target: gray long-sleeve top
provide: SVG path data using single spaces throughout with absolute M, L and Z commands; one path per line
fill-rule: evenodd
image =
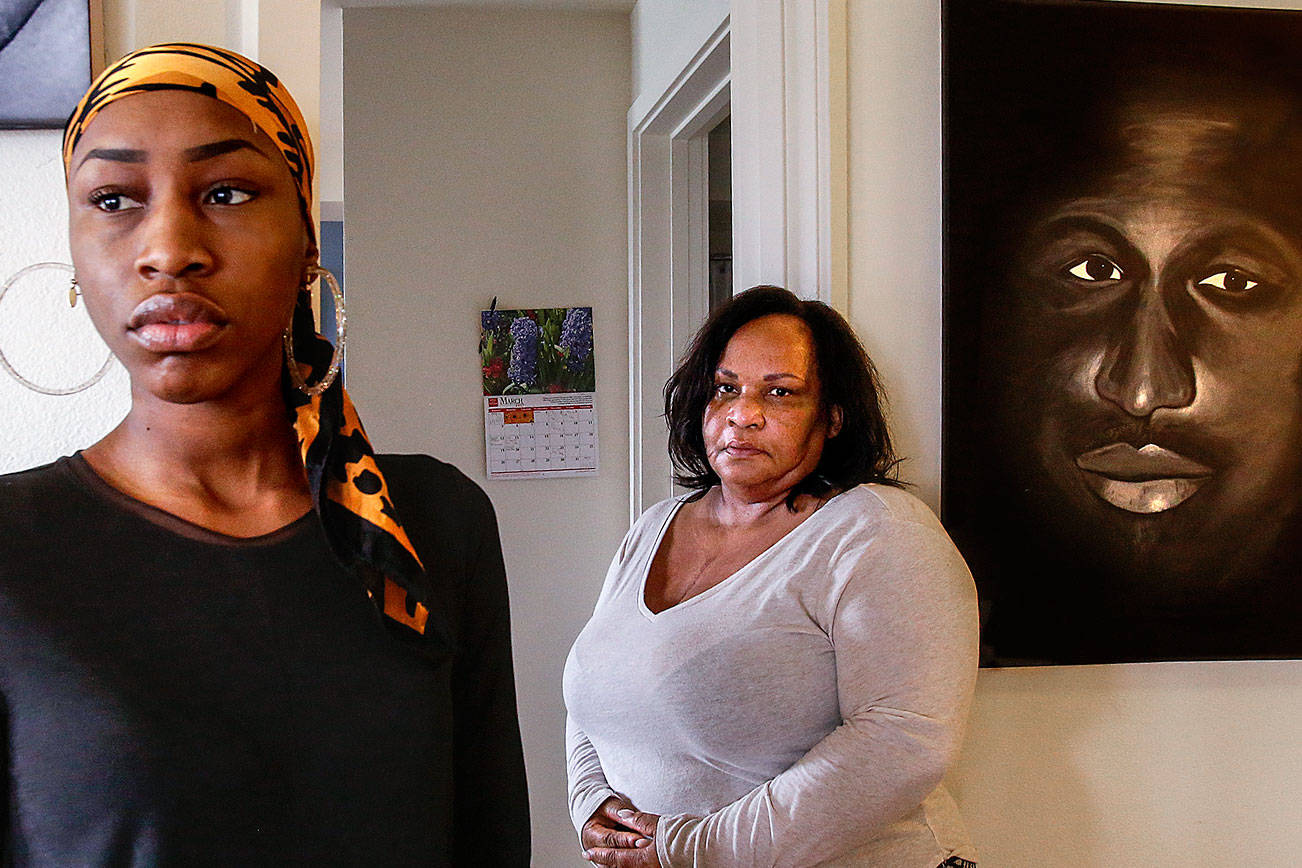
M 958 753 L 975 677 L 977 653 L 977 608 L 971 574 L 934 515 L 920 500 L 897 488 L 866 484 L 837 496 L 749 564 L 705 592 L 656 614 L 645 605 L 645 582 L 650 564 L 682 500 L 667 500 L 649 509 L 628 533 L 607 574 L 593 615 L 575 642 L 564 669 L 570 808 L 577 829 L 609 795 L 624 794 L 641 810 L 663 815 L 655 839 L 664 867 L 866 865 L 933 868 L 951 856 L 976 859 L 956 809 L 940 781 Z

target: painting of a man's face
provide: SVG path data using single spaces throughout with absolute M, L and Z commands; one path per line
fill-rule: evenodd
M 979 447 L 957 446 L 946 476 L 958 489 L 957 536 L 971 551 L 994 628 L 987 635 L 998 657 L 1071 660 L 1302 654 L 1302 640 L 1254 646 L 1246 638 L 1298 601 L 1298 526 L 1302 497 L 1302 94 L 1267 80 L 1237 80 L 1234 69 L 1210 70 L 1167 62 L 1095 79 L 1075 103 L 1029 113 L 1028 129 L 1060 120 L 1043 145 L 1002 180 L 1010 185 L 1043 179 L 1001 200 L 1010 204 L 982 243 L 983 229 L 951 225 L 948 328 L 976 320 L 981 333 L 966 343 L 979 361 L 954 403 L 961 417 L 948 431 L 976 430 Z M 977 213 L 986 179 L 961 191 L 959 213 Z M 950 188 L 966 183 L 951 173 Z
M 1123 121 L 1118 159 L 1084 194 L 1059 203 L 1034 225 L 1013 271 L 1015 315 L 1025 323 L 1013 352 L 1023 363 L 1022 380 L 1006 393 L 1013 435 L 1027 437 L 1028 458 L 1047 479 L 1044 504 L 1094 539 L 1116 568 L 1140 576 L 1136 593 L 1178 595 L 1206 590 L 1142 582 L 1144 573 L 1178 570 L 1199 582 L 1237 581 L 1234 558 L 1254 554 L 1244 535 L 1261 540 L 1286 519 L 1283 506 L 1296 498 L 1302 455 L 1302 394 L 1299 390 L 1302 333 L 1302 228 L 1273 222 L 1264 203 L 1246 201 L 1229 170 L 1249 119 L 1226 107 L 1186 104 L 1144 108 Z

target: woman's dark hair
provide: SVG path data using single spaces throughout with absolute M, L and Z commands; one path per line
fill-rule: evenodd
M 820 387 L 820 411 L 827 420 L 833 407 L 841 408 L 842 424 L 839 433 L 826 441 L 818 466 L 793 488 L 786 501 L 792 509 L 799 494 L 820 496 L 867 482 L 900 485 L 895 473 L 899 460 L 894 454 L 883 412 L 884 400 L 876 370 L 853 329 L 840 314 L 822 302 L 802 300 L 790 292 L 775 286 L 760 285 L 744 291 L 715 311 L 697 333 L 689 350 L 664 387 L 665 415 L 669 431 L 669 452 L 676 471 L 675 482 L 702 495 L 720 480 L 708 461 L 703 434 L 704 413 L 713 393 L 716 369 L 730 339 L 745 324 L 771 314 L 789 314 L 803 321 L 811 332 Z

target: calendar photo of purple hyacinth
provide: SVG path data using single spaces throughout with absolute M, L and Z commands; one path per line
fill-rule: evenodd
M 484 395 L 498 395 L 585 392 L 595 391 L 595 362 L 592 311 L 591 307 L 575 307 L 481 311 L 480 350 Z
M 538 376 L 538 361 L 540 330 L 536 321 L 528 317 L 519 317 L 511 323 L 510 332 L 511 342 L 510 357 L 507 373 L 509 383 L 525 390 L 537 384 Z
M 85 0 L 0 0 L 0 129 L 60 128 L 90 83 L 92 71 L 91 1 Z

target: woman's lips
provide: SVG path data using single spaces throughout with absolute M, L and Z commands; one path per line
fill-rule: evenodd
M 1194 494 L 1213 474 L 1212 468 L 1169 449 L 1150 443 L 1137 449 L 1130 444 L 1117 442 L 1082 453 L 1075 460 L 1088 486 L 1099 496 L 1112 505 L 1133 513 L 1152 514 L 1174 508 Z
M 135 307 L 127 325 L 128 333 L 147 350 L 158 353 L 187 353 L 205 349 L 217 341 L 228 320 L 224 311 L 214 302 L 198 294 L 184 292 L 154 294 Z

